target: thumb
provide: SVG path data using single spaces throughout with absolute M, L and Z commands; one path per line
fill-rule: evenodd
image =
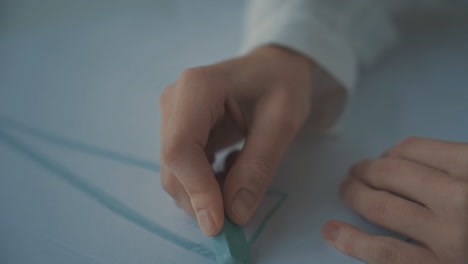
M 278 164 L 289 144 L 296 134 L 302 124 L 302 120 L 300 120 L 284 108 L 278 106 L 278 104 L 271 104 L 261 108 L 260 114 L 255 116 L 244 146 L 232 167 L 229 171 L 224 186 L 224 197 L 226 212 L 232 221 L 238 224 L 243 225 L 249 222 L 253 216 L 264 195 L 269 185 L 276 170 Z

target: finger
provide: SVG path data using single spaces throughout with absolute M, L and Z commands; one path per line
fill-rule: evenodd
M 173 95 L 173 91 L 175 86 L 174 84 L 171 84 L 164 89 L 159 98 L 159 109 L 162 116 L 163 117 L 168 117 L 172 108 L 172 101 L 171 99 Z
M 345 254 L 363 261 L 370 264 L 436 264 L 436 258 L 432 252 L 428 249 L 405 242 L 391 237 L 377 236 L 371 235 L 360 230 L 346 223 L 334 220 L 325 223 L 322 228 L 322 233 L 325 239 L 340 251 Z
M 162 168 L 161 169 L 161 183 L 164 189 L 174 200 L 177 206 L 182 209 L 190 215 L 196 217 L 194 212 L 191 204 L 190 199 L 184 188 L 180 182 L 174 174 Z
M 287 147 L 297 132 L 301 125 L 290 112 L 284 110 L 280 103 L 275 103 L 264 107 L 260 112 L 261 114 L 254 116 L 252 125 L 244 146 L 227 176 L 225 187 L 225 204 L 227 213 L 232 220 L 238 224 L 246 224 L 252 217 L 272 179 L 277 166 Z
M 171 118 L 172 109 L 172 105 L 173 99 L 172 101 L 175 86 L 176 85 L 172 84 L 170 85 L 164 89 L 159 98 L 159 110 L 161 117 L 161 123 L 160 127 L 161 139 L 165 138 L 163 134 L 168 123 L 168 122 Z
M 468 143 L 458 143 L 432 139 L 413 137 L 403 140 L 403 141 L 388 151 L 385 155 L 391 157 L 398 157 L 421 163 L 446 172 L 451 175 L 455 176 L 468 177 Z
M 351 173 L 352 177 L 356 177 L 367 184 L 376 189 L 387 191 L 398 195 L 422 204 L 431 209 L 441 208 L 439 206 L 447 206 L 441 201 L 445 201 L 444 197 L 452 189 L 452 179 L 448 177 L 444 177 L 445 173 L 435 169 L 411 161 L 394 158 L 386 158 L 384 159 L 363 161 L 353 166 Z
M 209 163 L 212 164 L 215 162 L 215 152 L 212 145 L 208 144 L 209 145 L 206 145 L 204 149 L 206 157 L 207 157 Z
M 381 191 L 373 189 L 356 179 L 351 179 L 342 186 L 342 193 L 345 203 L 358 213 L 370 221 L 378 225 L 425 243 L 430 239 L 436 226 L 434 214 L 426 208 L 420 205 L 389 193 L 385 191 Z M 416 226 L 414 223 L 418 223 Z
M 192 206 L 196 214 L 200 226 L 204 233 L 209 236 L 218 233 L 222 225 L 224 213 L 221 192 L 209 162 L 202 147 L 188 140 L 184 141 L 177 139 L 178 143 L 177 147 L 169 150 L 168 152 L 175 152 L 167 155 L 173 155 L 169 162 L 171 171 L 175 174 L 183 186 L 190 198 Z M 179 154 L 176 158 L 175 153 Z
M 161 169 L 161 183 L 166 192 L 174 199 L 176 206 L 182 209 L 187 213 L 193 217 L 196 217 L 187 193 L 182 185 L 175 175 L 168 170 L 162 164 Z M 161 139 L 165 139 L 164 131 L 166 131 L 168 123 L 171 118 L 170 118 L 172 110 L 172 96 L 175 85 L 173 84 L 166 88 L 160 96 L 159 105 L 161 116 L 161 122 L 160 129 Z
M 177 94 L 170 121 L 165 128 L 164 134 L 165 138 L 162 145 L 162 160 L 165 166 L 177 177 L 189 196 L 194 211 L 201 229 L 208 236 L 214 235 L 219 232 L 222 226 L 224 218 L 223 202 L 220 189 L 204 149 L 207 143 L 210 131 L 222 113 L 223 109 L 222 103 L 220 111 L 218 103 L 223 101 L 216 93 L 212 94 L 209 87 L 192 87 L 184 88 L 183 86 Z M 183 84 L 188 86 L 188 80 Z

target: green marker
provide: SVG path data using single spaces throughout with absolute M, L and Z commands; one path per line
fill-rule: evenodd
M 220 264 L 248 264 L 250 261 L 250 250 L 242 227 L 235 224 L 226 216 L 224 222 L 222 229 L 216 236 L 212 237 L 212 241 L 217 263 Z

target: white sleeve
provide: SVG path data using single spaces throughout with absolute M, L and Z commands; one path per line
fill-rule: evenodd
M 247 30 L 245 39 L 242 46 L 242 54 L 264 45 L 273 44 L 289 48 L 310 58 L 346 89 L 351 92 L 355 84 L 360 67 L 369 64 L 377 58 L 379 54 L 392 45 L 398 36 L 391 16 L 386 7 L 373 0 L 350 1 L 346 0 L 250 0 L 247 16 Z

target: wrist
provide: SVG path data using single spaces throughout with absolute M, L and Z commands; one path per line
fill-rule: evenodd
M 311 73 L 312 73 L 315 67 L 314 62 L 307 57 L 299 53 L 284 47 L 275 45 L 266 45 L 258 48 L 254 50 L 250 53 L 246 55 L 256 59 L 261 59 L 270 64 L 281 64 L 287 66 L 292 66 L 296 68 L 300 68 Z
M 278 85 L 286 85 L 292 88 L 294 87 L 303 90 L 309 93 L 312 87 L 312 77 L 316 67 L 312 60 L 298 53 L 282 47 L 273 45 L 267 45 L 256 49 L 239 59 L 241 63 L 240 79 L 245 81 L 245 87 L 250 87 L 254 89 L 260 87 L 268 88 L 269 87 L 275 87 Z
M 300 94 L 309 99 L 310 109 L 307 124 L 309 132 L 322 132 L 330 128 L 336 121 L 343 112 L 347 96 L 346 90 L 335 82 L 330 82 L 324 85 L 319 79 L 330 78 L 311 59 L 299 53 L 283 47 L 274 45 L 267 45 L 256 49 L 246 56 L 251 56 L 252 61 L 258 61 L 264 69 L 269 69 L 267 79 L 275 84 L 286 84 L 289 89 L 297 89 L 301 90 Z

